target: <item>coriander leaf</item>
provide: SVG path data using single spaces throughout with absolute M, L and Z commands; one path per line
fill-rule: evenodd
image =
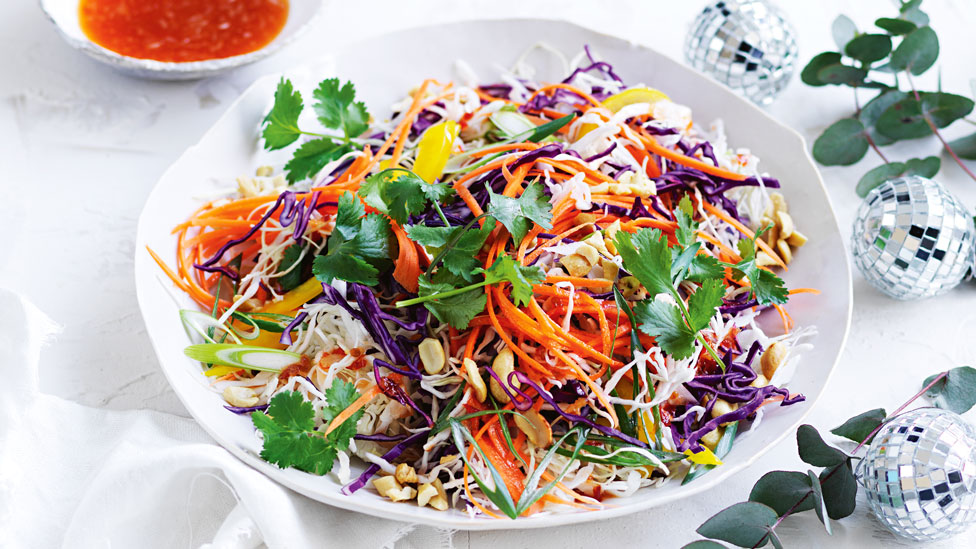
M 328 138 L 319 138 L 304 143 L 294 152 L 293 157 L 285 164 L 286 177 L 290 184 L 296 183 L 315 176 L 330 162 L 339 158 L 350 150 L 344 145 L 337 144 Z
M 302 257 L 303 245 L 295 243 L 289 246 L 285 249 L 282 259 L 278 266 L 277 273 L 286 273 L 276 278 L 283 292 L 287 292 L 300 285 L 303 281 L 303 269 L 300 261 Z
M 337 378 L 331 387 L 325 390 L 327 406 L 322 409 L 323 418 L 329 423 L 357 400 L 360 396 L 354 384 Z M 365 409 L 361 408 L 355 412 L 340 425 L 327 435 L 327 439 L 331 442 L 337 450 L 348 450 L 349 442 L 356 434 L 357 423 L 364 413 Z
M 743 239 L 739 241 L 737 246 L 742 260 L 733 266 L 733 271 L 739 279 L 743 276 L 748 277 L 752 287 L 752 292 L 759 305 L 768 305 L 773 303 L 782 304 L 786 302 L 788 297 L 788 291 L 783 285 L 783 281 L 775 274 L 767 270 L 758 267 L 755 260 L 756 250 L 756 240 Z
M 703 282 L 699 288 L 689 298 L 688 308 L 689 310 L 689 323 L 692 329 L 696 332 L 701 330 L 708 326 L 710 321 L 715 314 L 716 310 L 723 302 L 723 297 L 725 293 L 725 286 L 722 280 L 718 279 L 710 279 Z
M 475 258 L 496 225 L 494 219 L 487 219 L 483 227 L 479 229 L 472 228 L 466 231 L 461 227 L 429 227 L 418 225 L 407 226 L 408 237 L 420 244 L 428 248 L 428 252 L 437 255 L 452 241 L 457 239 L 454 245 L 444 255 L 441 263 L 450 273 L 463 278 L 469 282 L 473 281 L 473 271 L 482 264 Z
M 339 81 L 336 77 L 322 81 L 313 93 L 317 103 L 313 105 L 319 120 L 325 127 L 333 129 L 342 129 L 347 139 L 359 136 L 368 129 L 368 123 L 369 115 L 365 106 L 362 102 L 355 102 L 355 88 L 352 82 L 347 82 L 340 88 Z
M 475 272 L 484 273 L 486 284 L 496 284 L 500 282 L 509 282 L 512 286 L 511 295 L 516 306 L 527 305 L 533 294 L 532 285 L 542 283 L 545 279 L 545 273 L 539 266 L 523 266 L 508 255 L 504 255 L 497 258 L 488 270 L 479 269 Z
M 675 233 L 678 243 L 683 247 L 688 247 L 697 240 L 696 234 L 699 224 L 693 220 L 694 210 L 688 195 L 686 195 L 679 201 L 678 208 L 674 211 L 678 226 Z
M 487 303 L 487 297 L 484 290 L 479 287 L 457 295 L 423 302 L 425 307 L 441 322 L 445 322 L 457 329 L 466 329 L 471 320 L 483 311 Z M 419 287 L 418 294 L 422 297 L 449 291 L 465 284 L 462 278 L 451 276 L 450 274 L 438 272 L 434 277 L 433 281 L 422 275 L 419 279 Z
M 865 441 L 870 443 L 873 437 L 868 438 L 872 431 L 881 425 L 887 416 L 886 412 L 883 408 L 879 408 L 862 413 L 849 419 L 837 428 L 831 430 L 831 433 L 848 439 L 858 443 Z
M 298 391 L 280 392 L 271 399 L 267 412 L 255 412 L 251 415 L 253 423 L 263 433 L 264 441 L 260 457 L 283 468 L 292 467 L 319 475 L 323 475 L 330 471 L 336 457 L 336 446 L 314 430 L 314 409 Z
M 383 213 L 387 214 L 401 225 L 405 223 L 410 215 L 424 213 L 427 202 L 439 202 L 448 197 L 454 190 L 444 183 L 429 184 L 411 171 L 403 169 L 389 169 L 369 177 L 361 185 L 358 193 L 368 205 Z
M 389 267 L 391 229 L 387 219 L 380 214 L 369 214 L 362 218 L 364 207 L 352 193 L 346 193 L 340 197 L 336 219 L 336 226 L 327 242 L 327 254 L 316 257 L 313 263 L 313 273 L 320 281 L 331 284 L 333 280 L 338 279 L 369 285 L 377 284 L 380 271 Z
M 264 147 L 269 150 L 281 149 L 297 140 L 301 134 L 297 126 L 299 116 L 303 109 L 301 94 L 293 89 L 292 82 L 282 77 L 277 86 L 274 105 L 264 120 L 264 128 L 262 134 L 265 141 Z
M 622 257 L 624 268 L 639 280 L 644 287 L 653 295 L 663 293 L 672 294 L 674 290 L 672 282 L 672 255 L 669 249 L 666 237 L 659 229 L 653 229 L 643 228 L 632 234 L 619 230 L 614 241 L 618 254 Z
M 514 198 L 496 194 L 489 189 L 489 199 L 488 214 L 500 222 L 506 227 L 516 243 L 520 243 L 527 233 L 532 221 L 546 229 L 550 229 L 552 217 L 551 206 L 540 184 L 534 183 L 528 185 L 519 197 Z
M 641 331 L 655 338 L 658 345 L 662 350 L 677 360 L 689 357 L 693 353 L 696 332 L 691 330 L 685 323 L 677 306 L 662 300 L 652 298 L 637 303 L 634 308 L 634 314 L 640 325 Z
M 709 279 L 716 278 L 720 278 L 724 276 L 724 268 L 715 257 L 708 255 L 696 254 L 690 264 L 687 272 L 684 277 L 684 280 L 701 283 Z

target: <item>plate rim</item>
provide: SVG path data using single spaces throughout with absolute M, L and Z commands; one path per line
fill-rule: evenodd
M 847 305 L 844 316 L 843 331 L 835 356 L 827 372 L 820 390 L 814 395 L 806 394 L 808 404 L 797 415 L 791 426 L 772 438 L 771 442 L 742 460 L 716 471 L 680 492 L 653 499 L 586 512 L 555 513 L 528 519 L 511 520 L 465 517 L 461 513 L 423 516 L 405 510 L 414 508 L 379 499 L 367 504 L 357 497 L 341 496 L 336 499 L 310 489 L 286 475 L 277 474 L 283 471 L 226 438 L 195 415 L 183 394 L 175 389 L 174 373 L 162 366 L 156 340 L 150 336 L 151 344 L 168 383 L 191 416 L 222 448 L 275 482 L 305 496 L 330 506 L 363 513 L 376 517 L 467 531 L 535 529 L 569 525 L 624 516 L 692 497 L 713 488 L 750 466 L 797 430 L 822 397 L 833 378 L 849 338 L 853 307 L 853 284 L 850 260 L 845 248 L 840 254 L 844 268 L 844 295 Z M 148 206 L 162 189 L 160 184 L 175 167 L 195 150 L 227 119 L 235 114 L 238 106 L 256 88 L 270 80 L 331 58 L 363 42 L 398 33 L 450 26 L 462 26 L 474 23 L 501 23 L 526 22 L 569 25 L 590 34 L 625 42 L 656 54 L 666 63 L 674 65 L 677 69 L 703 77 L 732 94 L 751 109 L 795 138 L 803 151 L 803 159 L 812 169 L 820 189 L 825 197 L 832 224 L 843 240 L 843 232 L 821 173 L 813 161 L 805 139 L 799 132 L 773 118 L 769 113 L 736 94 L 729 87 L 648 45 L 602 32 L 575 21 L 554 17 L 514 17 L 516 18 L 468 19 L 401 28 L 351 42 L 329 54 L 309 59 L 302 63 L 259 77 L 231 103 L 216 121 L 161 174 L 148 196 L 139 217 L 135 243 L 134 274 L 138 302 L 142 319 L 148 330 L 147 312 L 143 296 L 148 282 L 138 275 L 152 259 L 144 252 Z

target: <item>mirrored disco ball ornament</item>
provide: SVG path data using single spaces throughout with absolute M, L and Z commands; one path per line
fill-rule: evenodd
M 797 48 L 794 29 L 778 10 L 763 0 L 721 0 L 710 2 L 692 24 L 685 42 L 685 56 L 690 65 L 743 94 L 747 98 L 759 104 L 769 104 L 788 83 L 794 71 L 797 60 Z
M 875 437 L 859 467 L 861 475 L 859 480 L 865 489 L 867 500 L 874 515 L 895 534 L 918 541 L 930 541 L 949 537 L 960 532 L 976 521 L 976 430 L 957 414 L 944 410 L 924 408 L 897 416 L 884 426 Z
M 946 292 L 957 285 L 972 272 L 976 234 L 972 215 L 962 203 L 937 182 L 917 176 L 907 176 L 888 181 L 870 191 L 858 210 L 853 229 L 852 247 L 855 263 L 867 280 L 879 290 L 892 297 L 905 300 L 929 297 Z

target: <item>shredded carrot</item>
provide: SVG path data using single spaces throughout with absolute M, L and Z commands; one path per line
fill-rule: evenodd
M 382 392 L 381 388 L 377 385 L 373 385 L 370 389 L 366 391 L 355 401 L 335 417 L 330 423 L 324 434 L 327 435 L 337 428 L 348 419 L 357 411 L 366 405 L 370 401 Z

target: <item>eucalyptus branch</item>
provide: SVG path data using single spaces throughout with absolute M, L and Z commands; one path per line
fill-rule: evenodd
M 945 149 L 965 173 L 976 182 L 976 176 L 962 161 L 941 134 L 934 123 L 929 116 L 928 113 L 921 109 L 923 118 L 934 134 L 942 144 Z M 909 71 L 905 71 L 906 77 L 912 92 L 916 100 L 921 104 L 921 99 L 912 79 Z

